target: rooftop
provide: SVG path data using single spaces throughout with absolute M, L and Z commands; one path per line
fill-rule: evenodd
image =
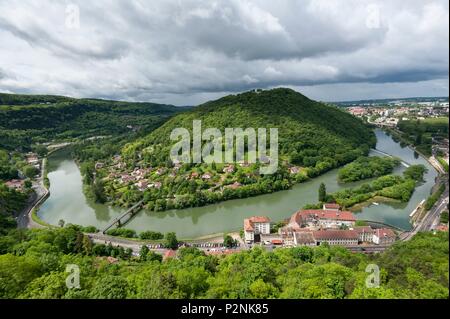
M 317 231 L 313 231 L 313 235 L 316 240 L 332 240 L 353 239 L 358 240 L 359 237 L 357 232 L 353 230 L 321 230 Z

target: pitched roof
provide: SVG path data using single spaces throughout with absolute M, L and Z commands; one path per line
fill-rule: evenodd
M 303 232 L 294 232 L 294 235 L 296 239 L 297 244 L 315 244 L 315 240 L 312 232 L 305 232 L 301 231 Z
M 387 228 L 376 229 L 376 235 L 380 238 L 384 238 L 386 237 L 391 238 L 395 238 L 396 236 L 394 232 L 391 229 Z
M 361 233 L 375 233 L 375 230 L 373 229 L 369 226 L 357 226 L 353 228 L 356 232 Z
M 359 237 L 357 232 L 353 230 L 320 230 L 318 231 L 313 231 L 313 235 L 316 240 L 332 240 L 349 239 L 353 239 L 358 240 Z
M 270 219 L 268 217 L 264 216 L 253 216 L 249 218 L 252 223 L 269 223 L 270 221 Z
M 250 220 L 251 219 L 244 219 L 244 230 L 250 232 L 250 231 L 254 231 L 253 226 Z
M 164 261 L 165 260 L 169 258 L 173 258 L 176 257 L 177 253 L 175 250 L 173 250 L 169 249 L 171 250 L 166 250 L 163 256 Z
M 329 219 L 343 221 L 356 221 L 356 219 L 352 213 L 348 211 L 321 210 L 302 210 L 297 212 L 293 215 L 291 217 L 290 223 L 295 224 L 302 225 L 303 221 L 309 218 L 325 219 Z

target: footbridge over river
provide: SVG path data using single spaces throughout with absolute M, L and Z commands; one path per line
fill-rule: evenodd
M 141 210 L 143 205 L 143 201 L 142 200 L 137 203 L 131 207 L 121 215 L 120 216 L 113 219 L 102 231 L 102 233 L 106 233 L 109 229 L 115 226 L 120 227 L 128 222 L 135 214 Z
M 393 158 L 395 157 L 387 153 L 377 149 L 372 149 L 372 151 L 385 156 L 392 158 Z M 400 159 L 402 165 L 407 168 L 411 166 L 412 165 Z

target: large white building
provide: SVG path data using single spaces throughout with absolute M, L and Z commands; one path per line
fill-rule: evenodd
M 244 219 L 244 233 L 245 241 L 248 243 L 253 243 L 255 240 L 255 235 L 266 234 L 270 234 L 270 220 L 268 217 L 262 216 L 254 216 L 247 219 Z

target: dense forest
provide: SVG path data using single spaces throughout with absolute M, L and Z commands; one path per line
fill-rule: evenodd
M 400 160 L 395 158 L 385 157 L 380 157 L 375 156 L 371 157 L 361 157 L 351 163 L 346 165 L 338 171 L 338 177 L 339 181 L 344 183 L 357 181 L 370 178 L 375 177 L 386 175 L 392 172 L 394 168 L 400 164 Z
M 169 105 L 150 103 L 140 103 L 113 101 L 93 99 L 77 99 L 64 97 L 43 95 L 30 95 L 0 94 L 0 147 L 10 150 L 18 149 L 23 150 L 29 150 L 33 144 L 78 137 L 83 138 L 95 136 L 116 135 L 130 133 L 141 130 L 147 133 L 160 125 L 166 119 L 182 109 Z
M 39 230 L 25 230 L 7 229 L 12 225 L 0 217 L 0 223 L 4 235 L 0 237 L 0 298 L 167 298 L 304 298 L 308 299 L 331 298 L 448 298 L 448 256 L 449 252 L 448 233 L 420 233 L 408 242 L 399 242 L 385 252 L 377 255 L 367 255 L 349 252 L 346 248 L 323 246 L 313 248 L 305 247 L 286 249 L 279 248 L 269 252 L 259 248 L 224 256 L 210 256 L 195 248 L 182 248 L 178 250 L 178 257 L 163 261 L 160 255 L 142 248 L 139 256 L 132 256 L 131 251 L 117 247 L 93 244 L 76 226 L 69 225 L 63 228 Z M 368 264 L 378 266 L 380 270 L 380 288 L 370 288 L 365 285 L 370 272 L 366 272 Z M 66 272 L 67 265 L 76 265 L 80 271 L 80 287 L 67 289 L 66 280 L 71 272 Z M 116 261 L 107 260 L 105 256 L 114 256 Z
M 417 149 L 419 151 L 428 156 L 431 156 L 432 146 L 432 139 L 435 138 L 437 139 L 448 138 L 449 130 L 449 121 L 448 117 L 444 118 L 430 118 L 423 120 L 414 120 L 400 121 L 398 124 L 398 128 L 402 133 L 402 137 L 408 142 L 414 145 Z

